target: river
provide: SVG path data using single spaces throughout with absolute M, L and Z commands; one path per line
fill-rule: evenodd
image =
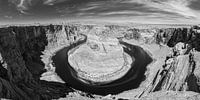
M 125 42 L 121 41 L 120 42 L 121 45 L 124 45 L 123 50 L 128 54 L 136 61 L 131 64 L 131 69 L 128 71 L 126 75 L 125 75 L 121 78 L 117 80 L 113 81 L 109 83 L 101 84 L 88 84 L 83 82 L 79 80 L 76 74 L 78 73 L 70 66 L 70 65 L 68 61 L 68 51 L 75 47 L 79 46 L 87 41 L 87 38 L 83 39 L 85 40 L 78 41 L 77 43 L 72 44 L 68 47 L 66 47 L 58 51 L 55 56 L 52 57 L 53 62 L 55 67 L 56 67 L 56 72 L 66 83 L 68 85 L 72 88 L 85 92 L 93 94 L 101 95 L 116 94 L 117 94 L 124 91 L 137 88 L 141 83 L 141 82 L 145 80 L 145 72 L 147 69 L 147 65 L 151 63 L 153 60 L 144 49 L 138 46 L 129 44 Z

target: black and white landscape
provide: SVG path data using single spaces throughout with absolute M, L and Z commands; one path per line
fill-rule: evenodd
M 200 31 L 200 6 L 199 8 L 200 1 L 196 0 L 1 0 L 0 3 L 0 98 L 4 99 L 21 100 L 51 100 L 55 99 L 64 100 L 130 100 L 200 100 Z

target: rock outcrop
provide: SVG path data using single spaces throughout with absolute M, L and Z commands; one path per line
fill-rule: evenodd
M 200 76 L 199 72 L 200 68 L 200 36 L 199 27 L 183 28 L 163 28 L 139 29 L 136 27 L 122 26 L 108 25 L 102 26 L 88 25 L 71 24 L 67 25 L 58 25 L 36 26 L 13 26 L 0 28 L 0 98 L 17 99 L 27 99 L 25 100 L 34 99 L 57 99 L 61 97 L 65 97 L 68 93 L 74 91 L 71 87 L 66 84 L 55 72 L 55 67 L 51 59 L 57 51 L 74 43 L 82 38 L 80 34 L 91 35 L 99 35 L 103 34 L 107 37 L 111 37 L 116 39 L 122 41 L 139 46 L 146 50 L 151 55 L 154 60 L 151 64 L 147 66 L 146 78 L 137 89 L 127 91 L 117 95 L 112 95 L 116 98 L 132 99 L 139 98 L 143 99 L 148 98 L 162 98 L 159 92 L 167 91 L 177 98 L 182 95 L 178 92 L 193 94 L 192 98 L 199 98 L 199 88 L 200 84 L 199 82 Z M 106 60 L 103 65 L 111 67 L 104 73 L 102 65 L 94 69 L 89 70 L 92 66 L 89 66 L 98 61 L 103 61 L 103 59 L 95 58 L 99 56 L 91 56 L 94 61 L 88 64 L 84 62 L 81 66 L 87 65 L 80 70 L 88 70 L 91 75 L 92 73 L 99 77 L 105 73 L 106 74 L 112 73 L 121 68 L 124 63 L 124 58 L 123 49 L 121 49 L 116 45 L 114 45 L 116 49 L 104 57 Z M 121 74 L 117 74 L 110 78 L 105 80 L 103 78 L 99 80 L 93 80 L 97 78 L 91 78 L 80 76 L 80 77 L 94 81 L 104 81 L 113 80 L 124 75 L 128 71 L 124 70 Z M 95 50 L 100 49 L 100 54 L 103 50 L 103 46 L 95 46 L 95 44 L 91 44 L 91 48 Z M 112 61 L 112 57 L 119 58 L 118 63 L 106 63 L 107 60 Z M 105 49 L 110 51 L 109 43 L 105 43 L 105 45 L 109 44 Z M 88 49 L 81 50 L 81 48 L 78 50 L 81 52 Z M 90 60 L 88 54 L 86 58 Z M 173 95 L 175 90 L 177 95 Z M 160 97 L 154 97 L 155 94 Z M 128 98 L 127 94 L 131 94 Z M 111 39 L 107 42 L 113 41 Z M 112 55 L 117 53 L 119 55 Z M 188 91 L 194 91 L 189 93 Z M 129 69 L 128 64 L 127 67 Z
M 54 29 L 50 27 L 52 26 L 43 26 L 45 27 L 39 26 L 31 26 L 27 27 L 13 27 L 1 28 L 0 31 L 0 50 L 3 60 L 7 65 L 7 71 L 2 71 L 5 73 L 3 78 L 2 76 L 0 84 L 1 84 L 0 94 L 2 98 L 19 99 L 43 99 L 58 98 L 65 95 L 65 91 L 73 91 L 69 88 L 65 86 L 67 85 L 63 84 L 57 83 L 52 83 L 44 81 L 39 81 L 40 74 L 41 74 L 45 71 L 44 68 L 44 64 L 40 59 L 40 55 L 42 55 L 42 51 L 45 49 L 45 45 L 47 45 L 46 34 L 46 30 Z M 6 70 L 4 69 L 1 67 L 2 70 Z
M 186 44 L 182 43 L 177 43 L 173 49 L 173 50 L 172 54 L 169 54 L 166 58 L 165 62 L 162 66 L 162 68 L 157 71 L 155 76 L 148 88 L 148 89 L 145 90 L 144 93 L 148 91 L 150 94 L 150 92 L 161 91 L 172 91 L 170 90 L 177 91 L 185 91 L 190 90 L 196 92 L 200 91 L 199 90 L 198 87 L 197 82 L 194 78 L 194 71 L 196 64 L 195 64 L 193 51 L 191 51 L 189 50 L 190 46 Z
M 88 40 L 87 43 L 84 44 L 77 49 L 79 50 L 74 51 L 74 53 L 69 55 L 69 60 L 71 63 L 72 67 L 77 70 L 78 74 L 79 77 L 84 79 L 96 82 L 103 82 L 112 81 L 117 79 L 125 75 L 131 67 L 132 59 L 130 56 L 123 51 L 123 47 L 121 46 L 120 45 L 117 39 L 108 38 L 104 37 L 99 38 L 96 36 L 88 36 Z M 104 40 L 99 40 L 102 39 Z

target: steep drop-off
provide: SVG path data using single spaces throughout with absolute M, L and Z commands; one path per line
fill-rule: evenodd
M 0 28 L 0 62 L 1 60 L 0 69 L 0 98 L 23 99 L 53 99 L 64 97 L 70 92 L 74 91 L 73 87 L 65 82 L 60 78 L 58 73 L 55 74 L 56 68 L 52 60 L 52 58 L 58 51 L 75 43 L 83 38 L 81 34 L 98 36 L 105 35 L 133 45 L 139 46 L 145 50 L 154 60 L 151 64 L 147 66 L 147 70 L 145 70 L 145 79 L 137 89 L 126 91 L 114 96 L 117 98 L 126 98 L 130 99 L 137 98 L 144 98 L 157 91 L 186 91 L 193 91 L 198 93 L 199 91 L 200 65 L 199 55 L 200 45 L 200 38 L 199 27 L 183 28 L 157 28 L 143 29 L 129 26 L 107 25 L 103 26 L 93 25 L 68 24 L 70 25 L 58 25 L 36 26 L 13 26 Z

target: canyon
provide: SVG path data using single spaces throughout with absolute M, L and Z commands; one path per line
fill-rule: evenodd
M 169 25 L 161 27 L 152 25 L 148 25 L 149 27 L 136 26 L 132 25 L 114 25 L 110 24 L 106 25 L 98 24 L 79 24 L 72 23 L 70 24 L 33 25 L 15 26 L 4 26 L 0 28 L 0 98 L 27 100 L 38 100 L 42 99 L 46 100 L 53 99 L 76 99 L 78 98 L 83 100 L 94 99 L 106 99 L 110 100 L 117 99 L 127 99 L 152 100 L 156 99 L 161 100 L 165 99 L 169 100 L 189 100 L 191 99 L 196 100 L 200 99 L 200 85 L 199 81 L 200 77 L 200 26 L 181 26 Z

